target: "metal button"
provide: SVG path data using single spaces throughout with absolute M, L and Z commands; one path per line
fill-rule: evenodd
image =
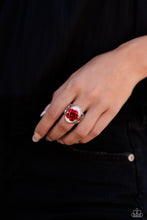
M 131 153 L 131 154 L 128 155 L 128 160 L 131 162 L 133 162 L 135 158 L 135 155 Z

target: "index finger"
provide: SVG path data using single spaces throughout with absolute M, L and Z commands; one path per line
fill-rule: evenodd
M 74 91 L 70 88 L 70 91 L 69 88 L 67 87 L 57 96 L 53 96 L 52 100 L 49 107 L 46 112 L 45 114 L 39 122 L 35 128 L 33 137 L 32 138 L 33 141 L 36 142 L 38 141 L 46 135 L 48 131 L 54 124 L 63 113 L 66 107 L 74 100 L 75 96 L 76 95 Z M 72 93 L 71 91 L 72 90 Z

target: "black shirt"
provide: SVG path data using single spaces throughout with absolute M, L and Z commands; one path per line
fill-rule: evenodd
M 49 102 L 53 93 L 72 73 L 83 65 L 88 61 L 95 56 L 106 52 L 112 50 L 121 44 L 134 38 L 147 34 L 147 0 L 92 0 L 8 0 L 1 1 L 0 16 L 0 98 L 2 105 L 1 114 L 5 114 L 9 115 L 9 119 L 16 121 L 24 121 L 31 116 L 35 126 L 39 113 Z M 126 104 L 135 116 L 138 114 L 144 114 L 147 105 L 145 94 L 147 91 L 147 81 L 145 78 L 136 86 L 131 97 Z M 17 119 L 18 115 L 23 115 Z M 28 119 L 27 123 L 30 123 Z M 137 107 L 135 108 L 137 102 Z

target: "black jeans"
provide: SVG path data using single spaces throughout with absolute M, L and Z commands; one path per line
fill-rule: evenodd
M 7 213 L 16 219 L 34 220 L 41 219 L 75 219 L 79 217 L 79 219 L 117 219 L 133 219 L 133 215 L 138 214 L 137 219 L 147 219 L 147 127 L 146 120 L 144 124 L 137 118 L 133 118 L 123 110 L 118 114 L 101 134 L 90 142 L 86 144 L 80 144 L 69 146 L 62 145 L 55 142 L 48 142 L 43 139 L 37 143 L 33 143 L 31 139 L 36 121 L 25 120 L 20 124 L 22 111 L 19 111 L 19 117 L 9 120 L 9 130 L 11 125 L 11 131 L 1 138 L 1 148 L 2 176 L 1 187 L 3 194 L 3 203 L 7 209 Z M 25 130 L 25 123 L 31 123 L 27 125 L 28 129 Z M 138 216 L 143 214 L 143 217 Z

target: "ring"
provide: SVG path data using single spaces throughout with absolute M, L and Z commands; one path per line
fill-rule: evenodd
M 65 120 L 69 123 L 79 123 L 82 118 L 84 117 L 84 112 L 83 114 L 82 110 L 80 106 L 69 104 L 71 105 L 68 105 L 64 111 Z

